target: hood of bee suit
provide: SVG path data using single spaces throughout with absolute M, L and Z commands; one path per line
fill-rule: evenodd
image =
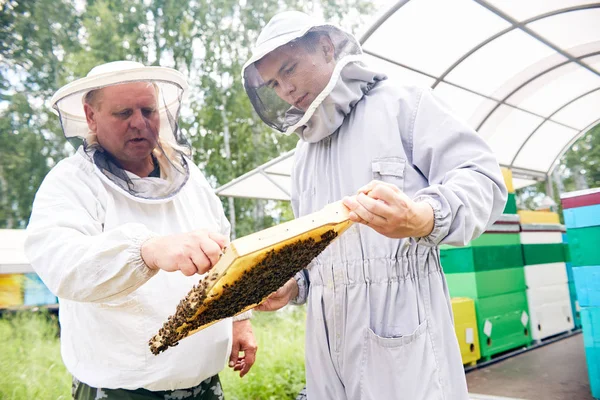
M 289 11 L 275 15 L 260 33 L 251 57 L 245 64 L 242 71 L 243 84 L 256 112 L 266 124 L 285 134 L 296 133 L 303 141 L 316 142 L 336 131 L 353 108 L 372 87 L 386 78 L 385 74 L 369 69 L 364 62 L 364 58 L 361 47 L 353 35 L 333 25 L 319 22 L 306 14 L 296 11 Z M 258 63 L 270 53 L 285 46 L 297 46 L 298 42 L 315 33 L 321 35 L 327 35 L 334 47 L 334 67 L 328 82 L 305 111 L 281 99 L 269 81 L 265 82 L 258 69 Z
M 97 66 L 90 71 L 86 77 L 76 80 L 60 88 L 51 99 L 51 107 L 58 114 L 65 138 L 86 158 L 96 166 L 96 171 L 103 180 L 127 196 L 143 202 L 161 202 L 170 200 L 185 184 L 189 177 L 188 155 L 190 151 L 189 143 L 179 130 L 178 121 L 181 104 L 188 87 L 185 77 L 175 69 L 160 67 L 147 67 L 140 63 L 128 61 L 116 61 Z M 89 93 L 111 86 L 128 84 L 146 82 L 155 88 L 157 99 L 156 110 L 158 114 L 158 122 L 151 132 L 157 139 L 157 146 L 152 152 L 152 159 L 160 172 L 160 176 L 148 177 L 140 177 L 122 168 L 114 157 L 99 145 L 96 135 L 89 129 L 84 108 L 84 104 Z

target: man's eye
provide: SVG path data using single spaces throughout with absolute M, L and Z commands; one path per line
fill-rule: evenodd
M 143 107 L 142 112 L 145 117 L 150 117 L 153 113 L 154 115 L 155 110 L 154 108 L 144 108 Z
M 278 86 L 278 82 L 277 81 L 273 81 L 270 86 L 273 90 L 274 89 Z
M 293 65 L 288 69 L 285 71 L 287 75 L 289 75 L 295 70 L 296 64 Z
M 116 115 L 117 116 L 121 118 L 129 118 L 127 117 L 131 116 L 132 112 L 131 110 L 122 110 L 124 111 L 117 112 Z

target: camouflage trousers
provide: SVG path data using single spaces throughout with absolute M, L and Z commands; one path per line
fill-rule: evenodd
M 209 378 L 192 388 L 169 391 L 151 391 L 144 389 L 129 390 L 121 389 L 112 389 L 94 388 L 82 382 L 73 377 L 72 394 L 74 400 L 224 400 L 224 396 L 218 375 Z

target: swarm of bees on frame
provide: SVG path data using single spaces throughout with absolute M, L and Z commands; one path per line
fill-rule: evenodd
M 171 316 L 155 336 L 149 342 L 151 352 L 156 355 L 170 347 L 176 346 L 180 340 L 200 329 L 226 318 L 231 317 L 253 306 L 259 304 L 271 294 L 281 287 L 293 276 L 304 268 L 330 244 L 338 235 L 336 231 L 332 229 L 320 235 L 320 241 L 312 238 L 298 240 L 275 250 L 268 251 L 263 257 L 247 267 L 233 282 L 228 282 L 227 270 L 220 274 L 216 272 L 209 272 L 198 285 L 196 285 L 178 305 L 175 314 Z M 212 290 L 218 286 L 221 290 Z

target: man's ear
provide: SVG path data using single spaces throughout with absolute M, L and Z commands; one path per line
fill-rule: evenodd
M 329 63 L 335 60 L 335 49 L 333 43 L 328 35 L 324 34 L 326 35 L 322 35 L 319 39 L 319 47 L 323 53 L 325 57 L 326 62 Z
M 86 116 L 86 120 L 89 128 L 91 132 L 96 132 L 97 126 L 96 118 L 97 116 L 96 111 L 90 104 L 86 103 L 84 103 L 84 111 Z

